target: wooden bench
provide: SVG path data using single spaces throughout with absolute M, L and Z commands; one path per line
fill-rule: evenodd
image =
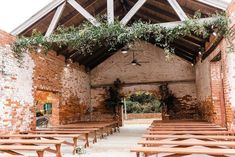
M 53 128 L 68 129 L 82 129 L 86 130 L 87 129 L 98 129 L 101 135 L 101 138 L 103 138 L 105 133 L 108 135 L 113 133 L 109 130 L 111 129 L 107 129 L 106 126 L 107 125 L 92 125 L 88 124 L 90 125 L 83 124 L 85 125 L 79 124 L 75 124 L 73 125 L 65 125 L 50 127 Z
M 228 149 L 210 148 L 171 148 L 153 147 L 145 147 L 137 146 L 139 147 L 134 147 L 129 150 L 132 152 L 136 152 L 136 157 L 140 157 L 140 153 L 143 153 L 145 157 L 146 157 L 153 154 L 164 153 L 184 154 L 186 155 L 189 154 L 200 154 L 217 155 L 235 155 L 235 149 Z
M 34 130 L 32 131 L 78 131 L 76 132 L 83 131 L 87 131 L 94 134 L 94 138 L 93 143 L 96 143 L 97 141 L 97 133 L 99 130 L 99 128 L 69 128 L 71 129 L 67 128 L 62 128 L 51 127 L 47 128 L 42 128 Z
M 176 128 L 178 127 L 172 128 L 163 128 L 155 127 L 151 127 L 149 128 L 148 129 L 148 130 L 157 131 L 227 131 L 227 128 Z
M 35 131 L 31 130 L 33 131 L 29 131 L 29 133 L 38 134 L 75 134 L 84 135 L 85 139 L 86 142 L 85 147 L 89 147 L 89 135 L 90 131 L 63 131 L 49 130 Z
M 186 146 L 212 146 L 217 147 L 224 146 L 234 148 L 235 146 L 235 141 L 167 141 L 151 140 L 142 140 L 137 143 L 140 144 L 145 147 L 146 146 L 154 146 L 165 145 L 169 145 Z
M 145 138 L 149 140 L 156 139 L 168 139 L 172 138 L 181 139 L 211 139 L 215 140 L 228 141 L 235 140 L 235 136 L 221 136 L 205 135 L 153 135 L 145 134 L 141 137 L 144 138 Z
M 148 130 L 147 133 L 150 134 L 157 134 L 161 135 L 160 134 L 164 135 L 165 133 L 165 135 L 170 134 L 180 135 L 187 134 L 204 135 L 234 135 L 235 133 L 234 131 L 156 131 Z
M 10 154 L 17 155 L 23 155 L 14 151 L 18 151 L 16 150 L 20 151 L 36 151 L 36 152 L 38 156 L 39 157 L 44 157 L 44 151 L 50 147 L 46 146 L 39 146 L 23 145 L 0 145 L 0 151 L 6 152 Z
M 46 150 L 53 153 L 57 153 L 56 154 L 57 157 L 62 157 L 61 152 L 61 144 L 65 141 L 61 140 L 40 140 L 24 139 L 0 139 L 0 144 L 20 144 L 33 145 L 48 144 L 54 144 L 56 149 L 57 150 L 54 150 L 49 148 Z
M 73 148 L 73 154 L 75 154 L 75 150 L 78 145 L 78 140 L 81 135 L 79 134 L 3 134 L 5 135 L 0 135 L 0 138 L 9 139 L 15 138 L 26 139 L 39 139 L 44 138 L 48 139 L 61 140 L 58 138 L 72 138 L 73 142 L 74 143 L 69 142 L 65 140 L 64 141 L 63 143 L 70 146 L 73 146 L 74 150 Z

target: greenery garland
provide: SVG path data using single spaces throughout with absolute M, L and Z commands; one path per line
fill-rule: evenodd
M 52 46 L 55 45 L 59 47 L 65 46 L 71 49 L 75 49 L 79 53 L 84 55 L 91 54 L 97 50 L 98 48 L 105 47 L 109 48 L 110 51 L 115 50 L 118 45 L 126 45 L 132 43 L 137 40 L 152 41 L 160 46 L 165 49 L 165 53 L 174 53 L 174 50 L 171 46 L 172 42 L 178 38 L 183 37 L 187 35 L 195 35 L 199 36 L 203 38 L 208 38 L 214 30 L 219 35 L 225 36 L 229 34 L 228 20 L 225 15 L 216 15 L 216 20 L 209 22 L 198 22 L 200 15 L 198 12 L 194 17 L 185 21 L 180 25 L 171 28 L 167 28 L 163 27 L 158 24 L 153 24 L 147 23 L 140 21 L 134 23 L 130 26 L 123 26 L 120 22 L 116 21 L 112 24 L 107 24 L 107 22 L 101 22 L 101 25 L 97 27 L 87 22 L 78 27 L 60 27 L 53 33 L 50 36 L 46 37 L 41 33 L 33 30 L 32 36 L 28 37 L 23 37 L 25 36 L 18 37 L 12 47 L 17 57 L 21 57 L 25 51 L 35 51 L 39 48 L 46 53 L 48 50 L 52 49 Z

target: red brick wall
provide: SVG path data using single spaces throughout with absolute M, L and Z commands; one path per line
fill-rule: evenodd
M 235 107 L 235 69 L 234 71 L 235 65 L 235 53 L 228 53 L 227 50 L 228 44 L 224 38 L 220 43 L 214 51 L 210 55 L 208 58 L 201 63 L 199 61 L 196 66 L 196 76 L 197 96 L 201 103 L 201 107 L 204 108 L 204 115 L 207 120 L 221 124 L 221 115 L 225 115 L 226 124 L 228 128 L 231 128 L 231 124 L 234 120 L 233 119 L 233 113 L 232 108 Z M 231 28 L 235 23 L 235 1 L 233 0 L 227 10 L 228 15 L 231 21 Z M 216 64 L 220 64 L 222 65 L 217 65 L 214 63 L 209 62 L 220 52 L 222 57 L 221 62 Z M 216 72 L 218 68 L 217 66 L 221 66 L 222 70 L 221 76 Z M 225 111 L 221 110 L 220 102 L 224 103 Z M 223 90 L 220 90 L 219 87 L 222 82 Z
M 84 67 L 80 66 L 75 63 L 68 67 L 66 66 L 65 61 L 63 56 L 57 56 L 55 52 L 51 51 L 46 55 L 42 54 L 38 54 L 32 53 L 32 56 L 35 63 L 34 73 L 34 77 L 33 77 L 35 93 L 38 91 L 45 91 L 53 93 L 59 97 L 59 103 L 54 104 L 54 107 L 52 103 L 52 112 L 56 114 L 54 114 L 54 124 L 63 123 L 62 124 L 75 122 L 81 120 L 82 116 L 88 112 L 90 95 L 89 75 L 85 72 Z
M 32 83 L 32 76 L 34 64 L 30 56 L 27 53 L 22 59 L 21 65 L 16 58 L 14 58 L 10 45 L 15 39 L 14 37 L 0 30 L 0 132 L 4 131 L 5 132 L 16 132 L 20 130 L 27 130 L 32 127 L 33 114 L 32 113 L 33 108 Z

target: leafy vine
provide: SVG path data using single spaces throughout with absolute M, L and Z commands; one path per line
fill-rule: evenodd
M 39 49 L 46 53 L 49 50 L 55 45 L 59 47 L 65 46 L 71 49 L 75 49 L 79 53 L 84 55 L 91 54 L 97 50 L 98 48 L 105 47 L 109 48 L 109 50 L 115 50 L 118 45 L 126 45 L 132 43 L 137 40 L 152 41 L 156 44 L 160 46 L 164 49 L 166 53 L 174 53 L 174 50 L 171 46 L 172 42 L 180 37 L 183 37 L 189 35 L 195 35 L 199 36 L 203 38 L 208 38 L 215 30 L 218 35 L 223 36 L 228 36 L 231 32 L 228 25 L 228 18 L 224 15 L 216 15 L 215 20 L 200 22 L 200 15 L 196 14 L 194 17 L 185 21 L 181 24 L 173 27 L 165 27 L 161 25 L 157 24 L 153 24 L 147 23 L 140 21 L 134 23 L 130 26 L 123 26 L 120 22 L 116 21 L 112 24 L 108 24 L 105 22 L 101 22 L 101 25 L 97 27 L 87 22 L 84 23 L 78 27 L 60 27 L 53 33 L 50 36 L 46 37 L 41 33 L 33 30 L 32 36 L 28 37 L 22 36 L 18 37 L 12 47 L 17 57 L 21 57 L 25 51 L 36 51 Z

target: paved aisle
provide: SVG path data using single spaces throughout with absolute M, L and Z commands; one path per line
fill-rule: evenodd
M 126 124 L 125 126 L 121 128 L 121 132 L 120 133 L 116 133 L 110 136 L 109 136 L 105 139 L 99 140 L 98 143 L 97 143 L 93 145 L 92 143 L 91 147 L 86 150 L 86 154 L 80 156 L 83 157 L 135 157 L 135 153 L 130 153 L 130 147 L 137 144 L 137 143 L 140 139 L 141 135 L 146 131 L 146 128 L 150 125 L 148 124 Z M 68 155 L 65 156 L 68 157 L 72 157 L 74 156 Z

